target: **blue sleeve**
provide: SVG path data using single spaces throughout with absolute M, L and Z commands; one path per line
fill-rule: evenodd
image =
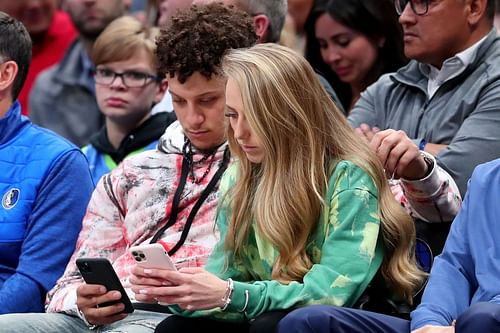
M 75 148 L 61 155 L 55 160 L 41 186 L 28 222 L 25 237 L 21 250 L 21 254 L 16 272 L 6 280 L 0 290 L 0 314 L 19 312 L 43 312 L 45 297 L 48 290 L 53 287 L 57 279 L 61 276 L 74 249 L 88 202 L 94 187 L 86 160 L 83 154 Z
M 491 165 L 486 164 L 477 168 L 472 177 L 462 208 L 453 223 L 442 254 L 436 258 L 421 303 L 411 316 L 411 329 L 415 330 L 426 325 L 448 326 L 473 303 L 480 301 L 488 301 L 500 292 L 500 286 L 496 280 L 500 271 L 498 259 L 500 248 L 497 241 L 498 229 L 496 222 L 500 213 L 497 202 L 499 195 L 500 166 L 491 170 Z

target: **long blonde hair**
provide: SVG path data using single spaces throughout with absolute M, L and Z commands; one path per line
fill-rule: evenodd
M 398 295 L 411 302 L 412 293 L 421 285 L 423 273 L 417 268 L 414 255 L 415 229 L 411 219 L 395 200 L 390 190 L 380 162 L 365 143 L 357 136 L 324 89 L 306 60 L 288 48 L 273 44 L 261 44 L 245 50 L 233 50 L 224 58 L 223 72 L 236 81 L 240 89 L 246 118 L 250 126 L 262 142 L 265 153 L 262 163 L 257 165 L 249 162 L 235 140 L 233 130 L 228 126 L 228 139 L 231 151 L 239 160 L 238 180 L 229 194 L 232 212 L 226 239 L 226 250 L 232 251 L 237 258 L 246 244 L 253 221 L 256 225 L 256 231 L 271 243 L 279 252 L 272 271 L 272 278 L 284 283 L 301 280 L 313 265 L 306 251 L 308 239 L 317 226 L 322 211 L 329 178 L 334 167 L 341 160 L 349 160 L 364 170 L 373 178 L 375 185 L 379 190 L 379 203 L 381 226 L 385 255 L 381 270 L 382 275 Z

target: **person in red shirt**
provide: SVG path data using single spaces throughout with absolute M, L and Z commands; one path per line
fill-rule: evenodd
M 33 43 L 32 52 L 32 61 L 25 84 L 19 96 L 19 100 L 22 106 L 22 113 L 26 115 L 29 113 L 28 108 L 28 96 L 37 75 L 43 70 L 59 62 L 70 44 L 78 34 L 72 23 L 70 18 L 65 12 L 58 10 L 59 0 L 46 0 L 36 1 L 20 0 L 12 1 L 0 0 L 0 10 L 12 16 L 22 22 L 25 26 L 29 33 Z

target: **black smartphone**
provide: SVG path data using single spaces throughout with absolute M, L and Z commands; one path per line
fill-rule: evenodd
M 120 300 L 99 304 L 99 307 L 104 307 L 118 303 L 122 303 L 126 306 L 123 312 L 128 313 L 132 313 L 134 310 L 133 306 L 127 294 L 113 268 L 109 260 L 105 258 L 76 258 L 76 264 L 83 278 L 87 284 L 97 284 L 105 286 L 108 291 L 115 290 L 119 291 L 122 296 Z

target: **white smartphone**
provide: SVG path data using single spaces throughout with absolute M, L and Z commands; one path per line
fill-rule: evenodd
M 140 267 L 155 269 L 162 269 L 177 270 L 175 265 L 166 251 L 161 244 L 153 243 L 155 244 L 147 244 L 135 246 L 130 248 L 129 251 L 137 263 Z

